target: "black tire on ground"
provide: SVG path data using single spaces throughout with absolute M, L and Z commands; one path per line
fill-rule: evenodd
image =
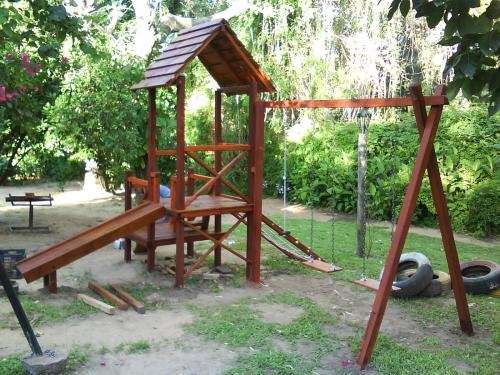
M 500 266 L 494 262 L 485 260 L 478 260 L 476 261 L 462 262 L 460 265 L 461 272 L 463 279 L 465 290 L 467 293 L 476 294 L 488 294 L 500 287 Z
M 392 291 L 393 296 L 401 298 L 407 298 L 416 296 L 426 288 L 431 283 L 433 276 L 432 267 L 428 258 L 422 254 L 417 252 L 403 253 L 400 258 L 396 279 L 392 284 L 400 289 L 396 291 Z M 410 277 L 401 275 L 404 271 L 409 269 L 414 269 L 415 271 Z M 380 276 L 382 276 L 384 270 L 383 268 Z

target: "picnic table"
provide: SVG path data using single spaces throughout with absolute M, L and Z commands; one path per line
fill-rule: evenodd
M 46 226 L 34 226 L 34 206 L 52 206 L 53 197 L 49 194 L 50 195 L 37 195 L 34 193 L 25 193 L 25 195 L 21 195 L 17 196 L 9 194 L 6 198 L 6 202 L 10 202 L 12 206 L 25 206 L 29 207 L 28 226 L 11 226 L 11 231 L 25 231 L 50 232 L 50 227 Z

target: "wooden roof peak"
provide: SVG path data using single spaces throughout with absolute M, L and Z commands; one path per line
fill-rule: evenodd
M 238 39 L 226 20 L 220 19 L 201 23 L 179 31 L 176 37 L 147 68 L 143 79 L 132 87 L 133 90 L 164 86 L 172 84 L 194 58 L 198 57 L 209 73 L 221 87 L 243 86 L 256 82 L 259 92 L 273 92 L 275 89 L 270 79 L 255 61 L 247 50 Z

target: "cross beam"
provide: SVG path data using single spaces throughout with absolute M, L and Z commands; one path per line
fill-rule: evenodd
M 210 253 L 214 251 L 217 246 L 225 246 L 223 242 L 236 228 L 242 221 L 245 216 L 236 222 L 218 239 L 213 238 L 212 240 L 214 243 L 205 253 L 201 255 L 191 267 L 184 273 L 184 277 L 188 277 L 195 269 L 199 267 Z M 189 223 L 185 220 L 182 222 L 186 225 L 191 227 Z M 197 228 L 193 227 L 191 228 L 197 231 Z M 204 233 L 205 237 L 208 234 Z
M 245 153 L 240 153 L 234 158 L 223 168 L 211 178 L 197 191 L 186 201 L 186 207 L 188 207 L 191 203 L 197 199 L 199 195 L 210 189 L 217 181 L 221 180 L 224 175 L 240 160 L 241 160 Z

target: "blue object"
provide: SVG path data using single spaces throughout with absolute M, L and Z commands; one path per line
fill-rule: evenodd
M 160 185 L 160 197 L 163 198 L 169 198 L 171 194 L 170 190 L 167 186 L 163 185 Z

